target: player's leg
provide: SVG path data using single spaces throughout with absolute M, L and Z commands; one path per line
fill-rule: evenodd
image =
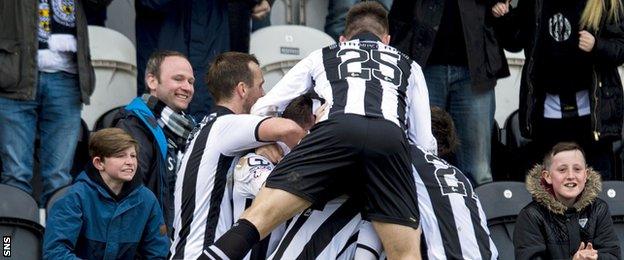
M 261 239 L 265 237 L 280 224 L 291 218 L 296 214 L 311 206 L 310 202 L 298 196 L 283 190 L 265 187 L 263 187 L 259 192 L 252 204 L 241 216 L 241 219 L 244 219 L 252 223 L 258 230 Z
M 382 242 L 384 250 L 388 259 L 422 259 L 420 249 L 421 228 L 415 229 L 411 227 L 397 224 L 374 221 L 372 223 L 376 231 Z
M 369 120 L 366 148 L 362 152 L 365 170 L 363 176 L 365 189 L 363 194 L 366 205 L 363 213 L 365 218 L 371 221 L 381 240 L 385 251 L 389 259 L 420 259 L 420 240 L 421 230 L 419 226 L 420 215 L 418 209 L 416 188 L 412 172 L 408 143 L 400 128 L 385 120 Z M 383 135 L 383 138 L 375 138 Z
M 316 202 L 322 203 L 337 196 L 338 191 L 345 186 L 339 187 L 342 179 L 346 178 L 351 171 L 345 170 L 353 165 L 355 153 L 352 145 L 344 139 L 347 131 L 333 131 L 335 123 L 329 120 L 318 124 L 304 140 L 280 162 L 266 180 L 266 186 L 262 188 L 249 209 L 244 212 L 236 224 L 203 253 L 213 255 L 213 257 L 236 259 L 244 257 L 254 244 L 267 235 L 279 224 Z M 338 175 L 333 173 L 343 173 Z

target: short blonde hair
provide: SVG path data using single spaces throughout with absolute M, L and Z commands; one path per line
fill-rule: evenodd
M 585 159 L 585 154 L 582 148 L 577 143 L 573 142 L 559 142 L 545 155 L 542 166 L 548 171 L 552 163 L 552 158 L 559 153 L 567 151 L 572 151 L 576 150 L 580 151 L 584 159 Z

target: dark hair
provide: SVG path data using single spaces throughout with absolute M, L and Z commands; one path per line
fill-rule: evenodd
M 91 158 L 97 157 L 101 157 L 102 161 L 106 157 L 110 157 L 131 147 L 135 148 L 137 153 L 139 149 L 138 143 L 135 139 L 123 130 L 119 128 L 104 128 L 92 134 L 89 140 L 89 154 Z
M 292 100 L 285 109 L 281 116 L 284 118 L 290 119 L 294 121 L 302 127 L 309 125 L 314 124 L 314 120 L 312 116 L 314 112 L 313 109 L 313 99 L 312 94 L 304 94 Z
M 239 82 L 243 82 L 249 86 L 253 86 L 253 73 L 248 65 L 251 62 L 259 65 L 258 60 L 252 55 L 246 53 L 234 52 L 226 52 L 217 56 L 210 66 L 206 76 L 206 83 L 210 92 L 215 100 L 215 102 L 231 98 L 234 87 L 238 85 Z
M 447 112 L 440 108 L 436 106 L 431 106 L 431 121 L 432 133 L 437 141 L 438 151 L 438 155 L 442 156 L 446 155 L 455 151 L 459 144 L 459 140 L 455 128 L 454 123 L 451 117 Z
M 348 39 L 362 32 L 367 31 L 380 37 L 388 33 L 389 29 L 389 25 L 386 10 L 380 3 L 372 1 L 365 1 L 357 4 L 352 7 L 347 14 L 344 35 Z
M 573 142 L 559 142 L 546 154 L 543 160 L 543 164 L 542 166 L 546 169 L 550 168 L 552 161 L 553 157 L 557 154 L 566 151 L 572 151 L 576 150 L 580 151 L 584 159 L 585 155 L 584 151 L 577 143 Z
M 145 75 L 144 73 L 145 80 L 149 74 L 154 75 L 159 83 L 161 82 L 160 76 L 161 70 L 161 66 L 164 61 L 167 57 L 177 56 L 189 60 L 185 55 L 181 53 L 176 51 L 164 50 L 157 50 L 151 54 L 146 64 Z M 145 88 L 146 93 L 149 92 L 149 88 Z

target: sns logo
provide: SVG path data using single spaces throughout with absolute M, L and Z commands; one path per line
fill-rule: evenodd
M 11 237 L 9 236 L 3 236 L 3 256 L 6 257 L 11 257 Z

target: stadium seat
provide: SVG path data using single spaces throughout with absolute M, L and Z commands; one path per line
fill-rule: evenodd
M 621 255 L 624 256 L 624 189 L 624 182 L 620 181 L 604 181 L 603 184 L 602 190 L 599 195 L 600 198 L 607 202 L 613 221 L 615 232 L 618 236 L 620 245 Z
M 518 109 L 509 115 L 505 122 L 506 136 L 506 143 L 508 147 L 516 149 L 519 148 L 524 147 L 529 144 L 530 140 L 522 136 L 520 130 L 519 116 Z
M 499 255 L 499 259 L 515 259 L 514 254 L 513 237 L 514 227 L 517 216 L 523 207 L 532 201 L 531 196 L 526 189 L 524 183 L 518 182 L 494 182 L 475 187 L 475 191 L 479 197 L 483 210 L 486 216 L 491 237 L 497 248 Z
M 507 158 L 508 162 L 505 170 L 508 175 L 508 180 L 517 181 L 523 181 L 527 171 L 532 167 L 531 163 L 534 155 L 531 154 L 532 146 L 531 140 L 521 136 L 518 110 L 514 110 L 505 121 L 504 130 L 505 128 L 505 146 L 507 153 Z
M 107 28 L 96 26 L 89 26 L 89 42 L 92 64 L 95 70 L 96 82 L 95 90 L 90 99 L 91 103 L 83 108 L 81 116 L 85 121 L 90 129 L 93 129 L 96 121 L 101 115 L 114 108 L 128 104 L 136 95 L 137 76 L 136 59 L 136 49 L 130 40 L 119 32 Z
M 17 188 L 8 185 L 0 184 L 0 193 L 3 197 L 0 201 L 0 233 L 3 237 L 3 243 L 6 237 L 10 237 L 10 257 L 13 259 L 23 259 L 28 260 L 41 259 L 41 250 L 44 228 L 39 223 L 39 210 L 36 202 L 29 194 Z
M 264 83 L 265 92 L 267 92 L 282 78 L 284 74 L 298 62 L 315 50 L 336 43 L 331 37 L 323 32 L 309 27 L 294 25 L 279 25 L 264 28 L 254 32 L 250 38 L 250 53 L 255 55 L 260 62 L 260 66 L 264 74 L 265 84 Z
M 505 174 L 509 173 L 505 167 L 508 165 L 508 161 L 507 150 L 503 142 L 500 128 L 498 123 L 495 119 L 492 127 L 491 138 L 491 159 L 490 163 L 493 181 L 501 181 L 508 180 L 508 176 Z
M 46 208 L 46 212 L 49 214 L 50 211 L 55 202 L 56 202 L 68 191 L 71 186 L 72 185 L 68 185 L 66 186 L 61 188 L 55 191 L 51 196 L 47 203 Z
M 113 121 L 117 114 L 123 107 L 124 106 L 120 106 L 112 109 L 103 114 L 102 116 L 98 118 L 94 126 L 94 131 L 97 131 L 105 128 L 112 127 L 114 126 Z

